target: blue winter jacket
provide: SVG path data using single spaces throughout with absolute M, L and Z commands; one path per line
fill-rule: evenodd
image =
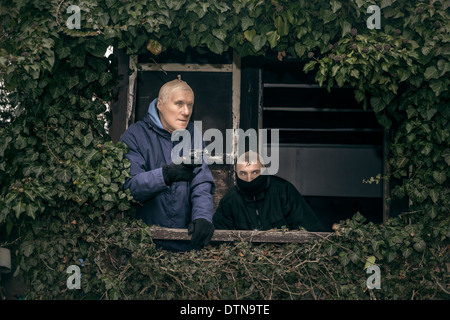
M 125 183 L 124 188 L 129 188 L 133 198 L 143 204 L 137 210 L 139 217 L 148 225 L 157 225 L 170 228 L 186 228 L 191 221 L 202 218 L 212 222 L 213 210 L 213 195 L 215 188 L 214 180 L 208 167 L 204 160 L 202 166 L 194 169 L 195 176 L 191 182 L 182 181 L 172 183 L 169 187 L 165 184 L 162 172 L 162 165 L 172 163 L 171 154 L 173 148 L 180 141 L 171 141 L 171 134 L 163 128 L 159 118 L 156 106 L 157 98 L 150 105 L 147 113 L 142 120 L 132 124 L 122 136 L 120 140 L 128 146 L 129 150 L 125 157 L 129 159 L 131 163 L 130 171 L 132 178 L 128 178 Z M 192 249 L 189 241 L 155 241 L 155 243 L 169 250 L 188 250 Z M 194 138 L 201 139 L 201 134 L 191 121 L 186 128 L 191 135 L 191 142 L 194 147 Z

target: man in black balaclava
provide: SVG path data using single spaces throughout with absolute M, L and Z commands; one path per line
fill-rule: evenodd
M 236 166 L 236 185 L 221 200 L 212 220 L 216 229 L 241 230 L 266 230 L 280 228 L 284 226 L 290 230 L 294 230 L 302 227 L 309 231 L 324 231 L 323 225 L 295 187 L 289 182 L 279 177 L 265 174 L 265 168 L 261 157 L 253 151 L 249 151 L 240 157 Z

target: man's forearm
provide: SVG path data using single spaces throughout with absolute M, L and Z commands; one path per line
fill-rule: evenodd
M 125 189 L 130 189 L 131 194 L 136 201 L 143 202 L 155 196 L 168 188 L 165 183 L 162 172 L 162 168 L 158 168 L 156 169 L 139 173 L 128 179 L 127 180 L 124 185 Z
M 213 186 L 210 182 L 204 182 L 204 183 L 197 185 L 194 190 L 193 189 L 191 193 L 192 211 L 192 220 L 200 219 L 201 218 L 211 222 L 213 217 L 214 211 L 213 194 L 212 190 Z

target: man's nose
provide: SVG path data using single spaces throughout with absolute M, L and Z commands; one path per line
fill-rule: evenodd
M 189 116 L 190 114 L 190 110 L 188 106 L 187 105 L 186 103 L 182 108 L 181 112 L 183 116 L 184 115 L 185 116 Z

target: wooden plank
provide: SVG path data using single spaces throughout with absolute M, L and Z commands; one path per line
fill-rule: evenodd
M 126 54 L 124 49 L 119 49 L 116 47 L 113 51 L 114 56 L 118 59 L 118 77 L 122 76 L 122 78 L 117 85 L 113 90 L 116 95 L 116 100 L 111 101 L 110 109 L 112 117 L 110 126 L 109 133 L 113 142 L 116 143 L 118 142 L 121 136 L 125 131 L 127 127 L 127 120 L 128 122 L 126 104 L 127 106 L 128 93 L 129 79 L 128 75 L 129 67 L 129 56 Z
M 230 64 L 199 64 L 189 63 L 185 64 L 177 63 L 163 63 L 159 64 L 149 63 L 141 63 L 140 66 L 142 71 L 164 71 L 169 72 L 173 71 L 178 72 L 232 72 L 233 66 Z
M 131 56 L 129 59 L 129 68 L 132 72 L 129 76 L 129 83 L 127 101 L 126 115 L 127 119 L 126 125 L 126 129 L 128 129 L 128 126 L 135 122 L 135 116 L 136 96 L 137 74 L 137 56 Z
M 240 129 L 240 107 L 241 85 L 241 60 L 239 56 L 234 52 L 233 53 L 232 76 L 232 115 L 233 129 Z M 237 135 L 234 135 L 233 148 L 233 160 L 236 160 L 237 157 L 238 139 Z
M 211 241 L 226 242 L 240 241 L 274 243 L 303 243 L 312 240 L 317 240 L 328 236 L 332 234 L 331 232 L 319 232 L 297 231 L 293 231 L 269 230 L 265 231 L 245 230 L 215 230 Z M 190 240 L 191 238 L 186 229 L 176 229 L 152 226 L 154 227 L 149 227 L 152 235 L 152 239 L 165 240 Z

